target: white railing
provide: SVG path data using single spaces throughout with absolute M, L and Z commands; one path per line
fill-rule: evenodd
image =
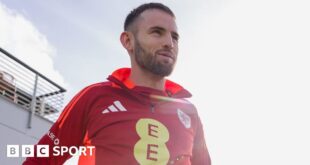
M 54 114 L 59 114 L 58 112 L 62 110 L 63 106 L 63 102 L 64 94 L 66 90 L 57 84 L 40 73 L 29 66 L 12 55 L 8 52 L 1 48 L 0 49 L 0 95 L 5 98 L 22 107 L 29 111 L 29 120 L 28 127 L 31 128 L 32 119 L 34 114 L 36 114 L 51 121 L 55 121 L 58 116 L 50 117 Z

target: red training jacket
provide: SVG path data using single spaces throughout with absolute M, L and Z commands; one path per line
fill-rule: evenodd
M 209 154 L 206 145 L 202 125 L 194 106 L 184 98 L 191 97 L 191 94 L 181 86 L 171 81 L 166 80 L 165 87 L 165 91 L 161 91 L 147 87 L 135 86 L 128 78 L 130 74 L 130 68 L 123 68 L 115 71 L 112 75 L 108 77 L 109 81 L 92 85 L 87 87 L 77 94 L 65 108 L 59 118 L 50 129 L 47 134 L 42 137 L 38 144 L 42 145 L 45 144 L 49 145 L 49 150 L 50 156 L 45 158 L 37 157 L 31 157 L 27 158 L 23 165 L 58 165 L 62 164 L 71 157 L 69 153 L 59 156 L 53 155 L 53 148 L 64 146 L 72 147 L 87 146 L 94 146 L 94 150 L 87 150 L 80 155 L 79 162 L 80 165 L 162 165 L 170 164 L 185 165 L 211 165 Z

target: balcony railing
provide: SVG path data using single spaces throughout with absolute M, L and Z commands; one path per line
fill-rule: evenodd
M 28 126 L 31 127 L 31 122 L 34 114 L 38 115 L 51 121 L 55 121 L 57 119 L 59 112 L 63 107 L 64 93 L 66 90 L 57 84 L 40 73 L 29 66 L 12 55 L 4 49 L 0 48 L 0 95 L 1 95 L 16 104 L 29 111 L 29 121 Z

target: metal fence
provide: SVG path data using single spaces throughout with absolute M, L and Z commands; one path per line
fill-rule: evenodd
M 29 111 L 29 121 L 28 126 L 30 129 L 32 119 L 34 114 L 36 114 L 51 121 L 55 121 L 59 115 L 59 111 L 63 108 L 64 93 L 66 90 L 54 82 L 38 72 L 6 51 L 0 47 L 0 94 L 10 100 L 14 103 Z

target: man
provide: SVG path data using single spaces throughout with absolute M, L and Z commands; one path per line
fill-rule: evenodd
M 120 41 L 129 54 L 131 61 L 131 68 L 122 68 L 117 70 L 109 76 L 107 82 L 95 84 L 85 88 L 78 94 L 73 99 L 67 106 L 57 121 L 46 135 L 37 144 L 49 144 L 51 154 L 54 147 L 67 146 L 95 146 L 94 150 L 80 155 L 79 164 L 114 165 L 164 165 L 168 164 L 193 165 L 210 165 L 210 159 L 204 138 L 204 134 L 201 122 L 194 106 L 186 100 L 191 94 L 181 86 L 164 78 L 171 73 L 177 60 L 179 36 L 173 12 L 167 7 L 159 3 L 148 3 L 140 6 L 132 11 L 125 20 L 124 31 L 120 37 Z M 47 158 L 28 158 L 23 164 L 63 164 L 70 156 L 68 152 L 62 156 L 51 155 Z

